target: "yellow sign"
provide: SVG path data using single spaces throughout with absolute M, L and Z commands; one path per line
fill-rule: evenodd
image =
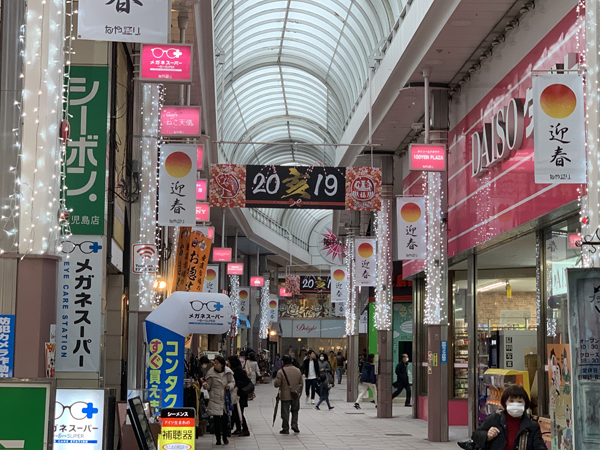
M 161 432 L 159 436 L 159 450 L 193 450 L 195 447 L 195 412 L 194 408 L 163 408 L 161 412 Z

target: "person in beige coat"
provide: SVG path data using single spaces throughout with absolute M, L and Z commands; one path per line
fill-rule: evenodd
M 299 433 L 298 422 L 298 418 L 300 406 L 300 398 L 292 399 L 290 388 L 298 385 L 302 385 L 303 381 L 302 374 L 299 369 L 292 365 L 292 361 L 290 355 L 284 355 L 282 358 L 283 367 L 278 372 L 274 382 L 274 386 L 280 389 L 282 427 L 280 434 L 289 434 L 290 425 L 289 420 L 290 410 L 292 415 L 291 428 L 295 433 Z
M 223 444 L 228 444 L 228 440 L 226 435 L 227 431 L 228 420 L 225 397 L 225 391 L 235 388 L 235 382 L 232 370 L 227 366 L 223 357 L 219 356 L 214 358 L 213 365 L 208 371 L 202 385 L 205 390 L 209 391 L 209 400 L 206 412 L 214 417 L 214 431 L 216 438 L 216 445 L 221 445 L 221 437 L 223 437 Z

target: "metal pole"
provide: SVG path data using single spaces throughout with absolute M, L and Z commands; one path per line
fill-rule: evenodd
M 183 5 L 177 6 L 178 12 L 178 25 L 180 32 L 180 43 L 185 44 L 185 39 L 186 31 L 188 23 L 188 13 L 187 6 Z M 186 104 L 186 85 L 181 83 L 179 91 L 179 104 L 182 106 Z
M 427 67 L 423 69 L 425 103 L 424 122 L 424 129 L 425 133 L 424 138 L 424 143 L 429 145 L 430 141 L 430 111 L 429 107 L 430 103 L 430 84 L 431 68 Z
M 371 167 L 373 167 L 373 132 L 372 109 L 372 82 L 374 71 L 374 67 L 370 67 L 369 70 L 368 96 L 369 104 L 369 143 L 371 152 Z

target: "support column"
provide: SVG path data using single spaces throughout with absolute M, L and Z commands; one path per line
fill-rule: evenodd
M 478 399 L 478 360 L 477 337 L 477 305 L 476 301 L 477 291 L 477 275 L 476 254 L 470 254 L 467 260 L 467 288 L 466 309 L 468 340 L 468 352 L 469 356 L 468 363 L 468 414 L 469 436 L 478 426 L 478 414 L 479 410 Z
M 351 211 L 351 223 L 348 229 L 348 235 L 347 240 L 348 252 L 347 256 L 348 260 L 349 290 L 349 297 L 346 307 L 346 324 L 347 346 L 347 402 L 355 402 L 358 395 L 358 384 L 357 380 L 358 372 L 359 338 L 359 317 L 358 310 L 357 289 L 354 284 L 354 239 L 360 229 L 360 211 Z

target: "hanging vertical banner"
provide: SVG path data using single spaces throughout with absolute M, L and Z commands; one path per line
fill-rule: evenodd
M 348 298 L 348 287 L 347 266 L 331 266 L 331 303 L 342 302 L 346 302 Z
M 425 198 L 421 197 L 399 197 L 397 200 L 397 224 L 398 260 L 412 260 L 417 259 L 422 260 L 426 259 L 426 232 L 427 228 L 426 215 L 426 205 Z
M 196 169 L 195 165 L 197 146 L 181 144 L 166 144 L 161 146 L 160 151 L 158 221 L 158 225 L 165 226 L 196 226 Z
M 191 230 L 189 227 L 182 227 L 179 231 L 176 259 L 176 264 L 174 278 L 172 285 L 175 291 L 179 291 L 183 290 L 184 283 L 187 269 L 187 259 L 189 255 L 189 241 Z
M 277 323 L 279 318 L 279 299 L 276 297 L 271 297 L 269 300 L 267 311 L 267 321 L 270 323 Z
M 79 39 L 104 41 L 145 43 L 167 43 L 170 35 L 170 10 L 171 2 L 167 0 L 108 0 L 104 1 L 90 0 L 79 0 L 78 11 L 78 25 L 77 30 Z
M 285 282 L 285 288 L 286 292 L 292 295 L 295 295 L 300 294 L 300 276 L 296 275 L 286 275 Z
M 204 281 L 208 266 L 208 261 L 212 244 L 212 240 L 204 236 L 201 231 L 197 230 L 192 231 L 189 227 L 181 227 L 179 235 L 179 239 L 177 247 L 176 268 L 173 283 L 174 291 L 201 292 L 204 285 Z
M 551 74 L 533 76 L 532 84 L 533 88 L 534 128 L 534 149 L 535 183 L 542 184 L 577 184 L 586 182 L 586 162 L 585 129 L 583 91 L 583 77 L 579 74 Z
M 202 292 L 209 293 L 218 293 L 219 269 L 219 264 L 213 265 L 208 265 L 206 271 L 203 285 Z
M 333 306 L 334 314 L 335 317 L 345 317 L 345 313 L 346 303 L 342 302 L 338 302 L 331 305 Z
M 106 184 L 106 164 L 108 109 L 108 67 L 100 66 L 71 66 L 70 71 L 69 96 L 70 138 L 66 145 L 67 154 L 65 184 L 68 188 L 66 192 L 66 207 L 72 211 L 69 220 L 72 233 L 78 235 L 95 235 L 100 236 L 104 234 L 104 215 Z
M 355 241 L 355 286 L 376 286 L 376 262 L 377 258 L 376 247 L 376 239 L 358 238 Z
M 15 315 L 0 315 L 0 378 L 13 378 L 14 358 L 14 347 Z
M 59 254 L 62 258 L 59 271 L 59 295 L 57 313 L 56 371 L 83 372 L 99 372 L 102 310 L 103 251 L 102 244 L 102 238 L 97 236 L 78 236 L 72 235 L 61 242 L 62 250 Z
M 247 317 L 249 313 L 250 297 L 250 287 L 239 287 L 239 311 L 240 315 Z

